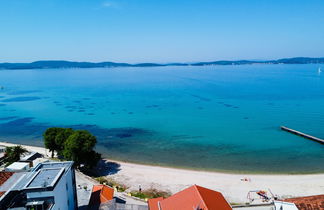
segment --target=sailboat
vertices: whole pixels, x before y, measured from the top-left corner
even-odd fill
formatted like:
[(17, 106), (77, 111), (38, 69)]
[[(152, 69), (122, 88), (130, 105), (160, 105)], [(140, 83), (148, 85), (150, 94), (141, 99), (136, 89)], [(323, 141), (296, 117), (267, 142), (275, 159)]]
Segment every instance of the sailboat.
[(322, 72), (320, 66), (318, 69), (318, 73), (320, 76), (321, 72)]

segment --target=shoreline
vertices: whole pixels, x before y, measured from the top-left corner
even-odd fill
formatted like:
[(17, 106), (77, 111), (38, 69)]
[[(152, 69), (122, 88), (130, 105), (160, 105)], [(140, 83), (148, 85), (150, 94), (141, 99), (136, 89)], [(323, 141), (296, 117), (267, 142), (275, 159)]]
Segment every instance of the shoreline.
[[(270, 191), (282, 198), (316, 195), (324, 193), (324, 173), (318, 174), (265, 174), (231, 173), (191, 170), (187, 169), (173, 168), (161, 166), (146, 165), (115, 160), (105, 158), (104, 160), (115, 164), (114, 172), (108, 168), (103, 168), (106, 177), (111, 178), (129, 187), (130, 190), (137, 190), (140, 185), (142, 189), (147, 189), (153, 187), (162, 190), (169, 191), (175, 193), (194, 184), (200, 185), (220, 192), (224, 195), (229, 202), (244, 203), (247, 201), (246, 195), (251, 190), (263, 190)], [(20, 145), (24, 147), (28, 150), (38, 152), (48, 156), (51, 154), (44, 147), (34, 146), (4, 142), (0, 142), (1, 146), (9, 146)]]
[(183, 166), (171, 165), (163, 164), (155, 163), (157, 164), (151, 163), (140, 162), (132, 161), (126, 161), (122, 159), (105, 157), (102, 157), (103, 160), (106, 160), (112, 162), (121, 163), (125, 163), (130, 164), (147, 166), (164, 168), (171, 169), (176, 169), (189, 171), (204, 172), (216, 173), (227, 174), (234, 174), (232, 175), (238, 174), (259, 175), (279, 175), (277, 176), (284, 175), (311, 175), (324, 174), (324, 171), (312, 172), (293, 172), (289, 173), (281, 172), (276, 172), (270, 173), (272, 172), (253, 171), (227, 170), (218, 169), (196, 168)]
[[(109, 160), (110, 162), (127, 163), (131, 164), (148, 166), (166, 168), (185, 170), (189, 171), (208, 172), (214, 173), (231, 174), (238, 174), (259, 175), (309, 175), (324, 174), (324, 171), (310, 172), (304, 171), (306, 172), (289, 172), (291, 173), (281, 172), (256, 171), (246, 170), (247, 171), (241, 170), (231, 170), (211, 168), (196, 168), (184, 166), (175, 165), (171, 165), (158, 163), (135, 161), (120, 159), (112, 157), (107, 156), (106, 157), (104, 153), (101, 153), (102, 155), (102, 159), (105, 160)], [(15, 145), (21, 145), (27, 147), (37, 148), (45, 150), (44, 146), (39, 144), (40, 143), (39, 141), (34, 144), (24, 144), (5, 141), (4, 138), (0, 138), (0, 145), (2, 144)], [(46, 154), (51, 154), (48, 149)], [(98, 152), (100, 153), (100, 151), (96, 151)], [(47, 156), (50, 157), (50, 155)]]

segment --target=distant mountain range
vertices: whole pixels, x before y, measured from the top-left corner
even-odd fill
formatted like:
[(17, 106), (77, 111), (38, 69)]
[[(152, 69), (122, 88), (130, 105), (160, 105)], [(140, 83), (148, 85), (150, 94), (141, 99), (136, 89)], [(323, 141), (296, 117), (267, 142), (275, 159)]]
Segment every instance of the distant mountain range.
[(53, 60), (45, 61), (38, 61), (30, 63), (0, 63), (0, 69), (36, 69), (59, 68), (96, 68), (101, 67), (105, 68), (118, 67), (148, 67), (171, 66), (197, 66), (220, 65), (236, 65), (259, 64), (324, 64), (324, 58), (295, 57), (297, 58), (287, 58), (275, 60), (253, 61), (255, 60), (244, 60), (230, 61), (224, 60), (209, 62), (185, 63), (170, 63), (166, 64), (150, 63), (146, 63), (132, 64), (126, 63), (104, 62), (95, 63), (91, 62), (82, 62), (60, 61)]

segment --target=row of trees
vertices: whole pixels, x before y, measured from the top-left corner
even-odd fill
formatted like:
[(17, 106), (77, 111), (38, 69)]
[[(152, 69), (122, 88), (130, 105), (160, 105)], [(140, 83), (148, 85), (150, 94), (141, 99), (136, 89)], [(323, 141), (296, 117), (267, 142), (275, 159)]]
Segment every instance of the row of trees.
[(52, 152), (52, 157), (54, 157), (54, 152), (56, 152), (58, 157), (65, 160), (73, 160), (75, 164), (79, 168), (82, 164), (86, 168), (90, 168), (94, 167), (101, 158), (100, 154), (94, 151), (95, 146), (97, 141), (95, 136), (94, 136), (89, 132), (85, 130), (74, 130), (70, 128), (65, 128), (53, 127), (47, 129), (43, 135), (44, 139), (45, 147)]

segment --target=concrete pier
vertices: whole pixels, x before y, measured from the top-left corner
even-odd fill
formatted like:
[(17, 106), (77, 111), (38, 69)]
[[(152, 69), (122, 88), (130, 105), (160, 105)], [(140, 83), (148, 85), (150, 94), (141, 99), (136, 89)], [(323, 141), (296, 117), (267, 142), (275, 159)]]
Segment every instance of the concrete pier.
[(300, 132), (296, 130), (294, 130), (284, 126), (281, 126), (281, 130), (283, 130), (293, 134), (298, 135), (307, 139), (315, 141), (319, 143), (324, 144), (324, 140), (310, 135)]

